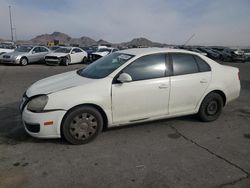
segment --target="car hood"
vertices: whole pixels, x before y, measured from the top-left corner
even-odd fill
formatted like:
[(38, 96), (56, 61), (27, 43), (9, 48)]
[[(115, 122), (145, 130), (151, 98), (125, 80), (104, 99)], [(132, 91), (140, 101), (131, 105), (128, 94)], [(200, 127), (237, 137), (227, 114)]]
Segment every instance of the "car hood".
[(93, 79), (89, 79), (81, 76), (77, 74), (77, 71), (72, 71), (68, 72), (60, 74), (43, 79), (36, 82), (32, 85), (30, 86), (26, 92), (26, 95), (29, 97), (42, 94), (48, 94), (52, 93), (66, 89), (79, 86), (79, 85), (83, 85), (88, 83), (93, 82)]
[(96, 55), (98, 55), (103, 57), (104, 56), (108, 55), (110, 53), (107, 51), (103, 51), (105, 52), (95, 52), (91, 54)]
[(45, 56), (50, 56), (59, 57), (63, 57), (69, 54), (67, 53), (55, 53), (53, 52), (48, 54)]
[(16, 57), (19, 55), (25, 55), (29, 53), (25, 52), (20, 52), (15, 51), (7, 53), (3, 54), (6, 56), (10, 56), (11, 58)]

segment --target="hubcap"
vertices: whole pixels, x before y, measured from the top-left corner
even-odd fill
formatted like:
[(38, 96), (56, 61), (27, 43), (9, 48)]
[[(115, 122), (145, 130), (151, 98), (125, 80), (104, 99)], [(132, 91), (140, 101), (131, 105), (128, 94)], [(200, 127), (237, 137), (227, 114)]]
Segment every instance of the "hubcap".
[(22, 65), (26, 65), (27, 64), (27, 60), (26, 59), (22, 59)]
[(88, 113), (84, 113), (75, 117), (72, 121), (70, 125), (70, 133), (75, 139), (80, 140), (85, 140), (96, 133), (97, 129), (97, 122), (96, 118), (92, 115)]
[(210, 115), (215, 115), (216, 114), (218, 109), (218, 105), (216, 101), (211, 101), (207, 106), (207, 113)]

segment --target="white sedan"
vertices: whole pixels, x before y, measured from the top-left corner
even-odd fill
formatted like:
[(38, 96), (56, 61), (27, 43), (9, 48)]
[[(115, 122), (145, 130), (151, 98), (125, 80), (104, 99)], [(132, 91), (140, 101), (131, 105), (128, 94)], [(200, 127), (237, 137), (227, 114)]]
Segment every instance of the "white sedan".
[(60, 64), (67, 65), (71, 64), (84, 62), (85, 64), (87, 61), (87, 52), (77, 47), (60, 47), (53, 52), (45, 56), (45, 60), (46, 64), (53, 65), (58, 65)]
[(69, 142), (73, 144), (81, 144), (86, 143), (95, 138), (100, 131), (105, 127), (111, 127), (134, 123), (193, 114), (198, 114), (202, 121), (214, 121), (219, 117), (225, 105), (239, 96), (240, 90), (239, 70), (233, 67), (221, 65), (214, 61), (200, 54), (184, 50), (172, 49), (148, 48), (144, 49), (132, 49), (116, 52), (100, 59), (83, 69), (77, 71), (73, 71), (46, 78), (35, 83), (25, 92), (20, 108), (25, 129), (31, 136), (42, 138), (58, 138), (63, 137)]

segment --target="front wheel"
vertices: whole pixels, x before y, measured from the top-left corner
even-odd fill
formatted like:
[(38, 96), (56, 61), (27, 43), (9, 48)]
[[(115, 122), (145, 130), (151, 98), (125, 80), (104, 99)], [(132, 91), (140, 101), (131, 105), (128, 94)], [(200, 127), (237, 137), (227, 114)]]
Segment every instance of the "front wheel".
[(103, 120), (102, 116), (98, 110), (90, 106), (81, 106), (83, 107), (78, 107), (69, 112), (64, 119), (62, 125), (62, 135), (69, 143), (78, 145), (87, 143), (94, 139), (102, 129), (103, 125)]
[(219, 94), (215, 93), (211, 93), (206, 96), (201, 104), (198, 114), (201, 121), (208, 122), (216, 120), (220, 115), (222, 111), (223, 107), (223, 100), (221, 96)]
[(20, 65), (25, 66), (28, 64), (28, 59), (24, 57), (22, 59), (21, 57), (20, 64)]

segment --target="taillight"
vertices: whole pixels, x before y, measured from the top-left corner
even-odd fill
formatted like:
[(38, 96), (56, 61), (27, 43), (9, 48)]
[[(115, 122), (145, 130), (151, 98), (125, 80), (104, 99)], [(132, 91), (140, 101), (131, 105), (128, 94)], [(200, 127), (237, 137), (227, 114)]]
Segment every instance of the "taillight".
[(238, 70), (238, 78), (240, 81), (240, 72)]

